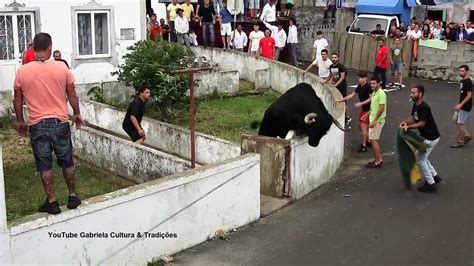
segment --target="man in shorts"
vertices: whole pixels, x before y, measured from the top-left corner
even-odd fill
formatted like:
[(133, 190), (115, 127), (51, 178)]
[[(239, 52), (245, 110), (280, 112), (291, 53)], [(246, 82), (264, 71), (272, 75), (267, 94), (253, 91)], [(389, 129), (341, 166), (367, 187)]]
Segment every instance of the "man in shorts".
[(249, 0), (249, 7), (252, 19), (253, 18), (257, 18), (258, 12), (260, 8), (260, 1), (258, 0)]
[(405, 65), (405, 61), (403, 55), (403, 45), (400, 44), (400, 39), (399, 37), (395, 37), (393, 44), (394, 45), (390, 48), (391, 52), (389, 54), (389, 59), (391, 66), (391, 81), (392, 81), (390, 85), (392, 88), (395, 84), (394, 83), (395, 74), (397, 74), (399, 79), (399, 83), (398, 85), (400, 90), (402, 89), (403, 83), (402, 85), (403, 77), (403, 72)]
[(146, 86), (142, 86), (139, 90), (137, 95), (128, 107), (127, 112), (123, 121), (122, 126), (125, 132), (129, 135), (133, 142), (140, 144), (143, 144), (146, 138), (145, 133), (141, 125), (141, 123), (145, 110), (145, 104), (151, 96), (150, 89)]
[(460, 86), (460, 96), (458, 104), (455, 107), (455, 113), (453, 118), (458, 126), (458, 138), (456, 143), (451, 145), (451, 148), (461, 148), (471, 140), (472, 136), (468, 132), (465, 123), (467, 120), (470, 112), (472, 108), (472, 81), (469, 74), (469, 67), (466, 65), (464, 65), (459, 68), (459, 73), (462, 79)]
[(362, 109), (359, 116), (359, 127), (361, 138), (361, 142), (359, 150), (356, 152), (360, 153), (365, 152), (369, 143), (368, 133), (369, 123), (369, 117), (371, 97), (370, 96), (372, 92), (371, 86), (368, 82), (368, 72), (364, 70), (360, 70), (358, 73), (358, 81), (359, 83), (355, 91), (345, 97), (341, 99), (335, 100), (338, 102), (344, 102), (353, 98), (357, 93), (360, 101), (355, 104), (356, 107), (361, 107)]
[(374, 161), (368, 163), (367, 167), (372, 168), (379, 168), (382, 166), (383, 162), (379, 141), (381, 133), (385, 123), (387, 98), (385, 93), (383, 89), (381, 89), (381, 80), (379, 76), (375, 76), (371, 78), (370, 86), (371, 84), (372, 93), (369, 116), (369, 140), (370, 140), (374, 156)]
[[(75, 80), (71, 72), (64, 63), (50, 59), (52, 52), (52, 40), (50, 35), (46, 33), (37, 33), (33, 41), (36, 59), (28, 64), (21, 66), (18, 70), (14, 84), (14, 103), (17, 122), (16, 123), (18, 135), (26, 138), (28, 129), (37, 170), (40, 174), (47, 199), (39, 208), (38, 212), (46, 212), (50, 214), (59, 214), (61, 211), (54, 192), (54, 183), (52, 167), (52, 152), (56, 154), (58, 164), (61, 168), (69, 191), (67, 209), (76, 209), (81, 203), (75, 192), (76, 183), (75, 168), (73, 157), (73, 151), (66, 96), (73, 110), (73, 119), (78, 129), (83, 127), (84, 123), (80, 114), (79, 103), (74, 84)], [(23, 102), (28, 106), (29, 120), (27, 125), (23, 117)]]
[(230, 49), (230, 42), (232, 31), (231, 23), (232, 19), (232, 14), (228, 11), (227, 7), (227, 3), (225, 1), (222, 3), (222, 7), (219, 12), (219, 17), (218, 17), (220, 24), (220, 29), (223, 46), (224, 51), (225, 50)]

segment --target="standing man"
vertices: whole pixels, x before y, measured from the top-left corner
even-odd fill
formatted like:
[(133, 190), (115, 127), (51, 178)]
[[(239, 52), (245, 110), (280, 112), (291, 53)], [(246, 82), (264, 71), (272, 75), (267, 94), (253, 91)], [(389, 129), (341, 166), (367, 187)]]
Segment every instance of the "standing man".
[[(17, 122), (15, 123), (19, 137), (26, 137), (28, 128), (37, 170), (40, 174), (47, 198), (43, 205), (39, 207), (38, 211), (56, 215), (61, 212), (54, 193), (54, 182), (52, 168), (52, 152), (56, 154), (58, 164), (61, 168), (69, 191), (67, 207), (72, 210), (76, 208), (82, 203), (76, 194), (76, 185), (75, 168), (73, 158), (73, 148), (71, 138), (71, 131), (68, 119), (66, 96), (74, 112), (73, 119), (78, 129), (83, 127), (84, 123), (80, 114), (79, 104), (74, 85), (75, 79), (69, 69), (61, 62), (50, 60), (52, 49), (52, 40), (50, 35), (46, 33), (37, 33), (33, 39), (36, 60), (20, 67), (17, 73), (14, 85), (14, 103)], [(28, 127), (23, 117), (23, 103), (27, 104), (29, 115)]]
[(279, 23), (278, 27), (271, 24), (265, 21), (264, 20), (264, 24), (271, 32), (271, 36), (275, 41), (276, 45), (275, 56), (274, 60), (278, 60), (280, 53), (284, 48), (286, 43), (287, 38), (286, 33), (283, 29), (283, 24)]
[(261, 14), (260, 19), (262, 22), (275, 23), (277, 18), (277, 13), (276, 9), (275, 0), (269, 0), (268, 2), (264, 7)]
[(55, 50), (53, 53), (53, 57), (55, 61), (59, 61), (64, 63), (67, 67), (68, 69), (70, 68), (66, 60), (62, 59), (62, 57), (60, 56), (62, 56), (60, 51), (59, 50)]
[(170, 41), (172, 42), (176, 42), (177, 40), (176, 30), (175, 29), (175, 25), (174, 21), (177, 16), (176, 10), (179, 8), (180, 8), (180, 6), (177, 2), (177, 0), (172, 0), (172, 4), (171, 2), (167, 7), (167, 18), (170, 29)]
[(331, 10), (332, 20), (333, 24), (335, 21), (335, 15), (336, 9), (335, 0), (327, 0), (326, 2), (326, 6), (324, 10), (324, 24), (328, 23), (327, 22), (328, 12), (330, 12)]
[(390, 86), (395, 86), (394, 82), (395, 74), (397, 74), (399, 78), (399, 88), (401, 91), (403, 84), (402, 85), (403, 77), (403, 72), (405, 65), (405, 61), (403, 55), (403, 47), (400, 43), (400, 39), (399, 37), (395, 37), (393, 45), (390, 49), (392, 50), (389, 54), (389, 59), (391, 66), (391, 82)]
[(332, 62), (328, 57), (328, 50), (324, 49), (321, 52), (321, 57), (316, 58), (308, 67), (304, 72), (305, 73), (306, 73), (311, 70), (314, 66), (318, 66), (318, 75), (323, 81), (327, 79), (330, 73), (330, 68), (332, 64)]
[(229, 49), (232, 30), (231, 24), (232, 18), (232, 14), (228, 11), (226, 2), (223, 2), (222, 8), (220, 9), (219, 14), (220, 29), (223, 46), (223, 50)]
[(138, 90), (138, 94), (130, 104), (122, 124), (122, 127), (127, 134), (129, 135), (133, 142), (144, 145), (143, 144), (146, 138), (146, 135), (141, 125), (141, 123), (145, 110), (145, 104), (151, 96), (150, 90), (147, 86), (143, 86)]
[(341, 99), (337, 100), (337, 102), (344, 102), (353, 98), (357, 92), (360, 101), (355, 104), (356, 107), (361, 107), (362, 109), (359, 116), (359, 127), (361, 138), (361, 144), (359, 150), (356, 152), (360, 153), (365, 152), (367, 149), (369, 138), (368, 139), (369, 120), (370, 104), (371, 100), (370, 96), (372, 92), (371, 86), (368, 82), (368, 72), (364, 70), (360, 70), (358, 73), (358, 81), (359, 83), (355, 91), (345, 97)]
[(200, 25), (202, 28), (202, 32), (203, 36), (204, 46), (209, 46), (214, 47), (215, 38), (214, 25), (216, 21), (215, 18), (216, 13), (212, 5), (210, 5), (210, 0), (204, 0), (204, 4), (203, 6), (199, 8)]
[(265, 37), (263, 32), (259, 30), (259, 25), (260, 24), (256, 23), (253, 25), (253, 29), (254, 29), (249, 35), (249, 40), (250, 38), (248, 53), (251, 55), (257, 55), (257, 53), (259, 49), (260, 40)]
[(298, 36), (297, 29), (295, 25), (296, 22), (294, 18), (290, 18), (289, 23), (288, 37), (287, 42), (289, 50), (288, 49), (289, 55), (289, 63), (294, 66), (298, 65), (297, 64), (296, 50), (296, 46), (298, 42)]
[(384, 38), (380, 38), (378, 39), (379, 45), (379, 49), (376, 56), (376, 66), (374, 71), (374, 75), (380, 77), (382, 82), (382, 89), (385, 89), (386, 83), (386, 72), (388, 68), (389, 62), (389, 54), (388, 47), (385, 45)]
[[(331, 56), (332, 63), (333, 63), (330, 67), (330, 71), (329, 75), (325, 81), (322, 82), (325, 83), (331, 82), (338, 90), (341, 94), (344, 99), (347, 95), (347, 88), (346, 73), (346, 69), (344, 65), (340, 63), (339, 62), (339, 58), (338, 53), (333, 52)], [(352, 120), (352, 118), (347, 115), (347, 107), (346, 109), (345, 120), (345, 124), (348, 125)]]
[(170, 29), (169, 25), (166, 24), (164, 19), (160, 19), (160, 24), (162, 28), (162, 34), (163, 40), (168, 41), (169, 41), (169, 35)]
[(157, 16), (154, 13), (150, 15), (150, 21), (148, 22), (147, 29), (148, 38), (154, 41), (155, 41), (158, 39), (162, 39), (162, 29), (160, 24), (157, 20)]
[(468, 132), (465, 123), (467, 119), (472, 108), (472, 81), (469, 76), (469, 67), (466, 65), (462, 65), (459, 70), (459, 73), (462, 79), (460, 86), (460, 94), (459, 103), (455, 107), (455, 113), (453, 118), (458, 126), (458, 138), (456, 143), (450, 146), (452, 148), (461, 148), (471, 140), (472, 136)]
[(190, 23), (192, 19), (193, 18), (195, 17), (194, 12), (194, 8), (192, 4), (191, 5), (190, 0), (185, 0), (183, 4), (180, 5), (181, 9), (183, 9), (184, 15), (187, 19)]
[(423, 85), (412, 85), (410, 94), (411, 98), (414, 103), (412, 109), (410, 118), (400, 124), (400, 128), (402, 128), (406, 131), (409, 129), (418, 129), (422, 137), (425, 138), (424, 143), (428, 144), (429, 146), (424, 153), (418, 151), (416, 155), (418, 165), (425, 180), (424, 185), (418, 188), (418, 191), (423, 192), (435, 192), (437, 188), (435, 183), (440, 183), (442, 179), (438, 175), (436, 171), (428, 159), (429, 156), (434, 148), (438, 144), (440, 137), (440, 135), (429, 105), (423, 101), (424, 92), (425, 90)]
[(313, 46), (313, 51), (312, 60), (316, 60), (321, 57), (321, 54), (322, 50), (327, 49), (328, 45), (329, 45), (327, 40), (324, 37), (323, 39), (323, 35), (322, 31), (317, 31), (316, 35), (316, 39)]
[(385, 92), (380, 86), (380, 77), (376, 76), (371, 78), (371, 85), (372, 93), (369, 116), (369, 140), (370, 140), (374, 156), (374, 162), (369, 162), (367, 166), (370, 168), (379, 168), (382, 166), (383, 162), (380, 145), (379, 141), (381, 133), (385, 123), (387, 98)]
[(260, 40), (258, 54), (262, 56), (263, 57), (273, 60), (275, 55), (275, 41), (270, 35), (270, 30), (266, 29), (264, 34), (266, 34), (264, 38)]
[(237, 30), (231, 34), (231, 43), (235, 50), (243, 52), (244, 47), (246, 47), (248, 42), (248, 39), (246, 34), (243, 30), (242, 32), (242, 25), (240, 24), (237, 25)]
[(186, 46), (189, 50), (190, 46), (189, 29), (189, 22), (185, 16), (184, 15), (184, 10), (180, 8), (179, 8), (175, 11), (179, 14), (178, 15), (175, 19), (175, 27), (177, 35), (177, 39), (178, 43), (186, 45)]

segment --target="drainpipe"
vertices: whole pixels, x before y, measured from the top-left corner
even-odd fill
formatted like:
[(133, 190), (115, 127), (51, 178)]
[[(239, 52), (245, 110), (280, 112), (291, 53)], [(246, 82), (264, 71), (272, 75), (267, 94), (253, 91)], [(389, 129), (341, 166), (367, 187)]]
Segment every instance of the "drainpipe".
[(7, 224), (6, 208), (5, 191), (5, 187), (3, 167), (3, 159), (2, 148), (0, 145), (0, 265), (7, 265), (11, 264), (10, 236)]
[(291, 185), (292, 177), (291, 173), (292, 167), (291, 169), (292, 157), (292, 153), (291, 142), (290, 140), (290, 144), (288, 148), (288, 162), (287, 173), (288, 187), (287, 191), (284, 196), (291, 197), (292, 197), (291, 192)]

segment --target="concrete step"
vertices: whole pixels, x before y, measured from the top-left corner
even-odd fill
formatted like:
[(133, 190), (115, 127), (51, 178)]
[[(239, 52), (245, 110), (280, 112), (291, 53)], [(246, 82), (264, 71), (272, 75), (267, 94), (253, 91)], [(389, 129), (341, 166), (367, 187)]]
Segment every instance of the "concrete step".
[(292, 198), (278, 198), (262, 195), (260, 200), (261, 204), (260, 210), (261, 214), (261, 217), (265, 217), (278, 210), (281, 209), (286, 206), (292, 202)]

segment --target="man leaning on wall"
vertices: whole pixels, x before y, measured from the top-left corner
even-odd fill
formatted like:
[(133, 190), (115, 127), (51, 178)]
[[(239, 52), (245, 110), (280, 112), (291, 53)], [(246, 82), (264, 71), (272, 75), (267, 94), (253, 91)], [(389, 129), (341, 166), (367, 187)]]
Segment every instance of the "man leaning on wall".
[[(75, 79), (71, 72), (64, 63), (50, 59), (52, 52), (52, 40), (50, 35), (46, 33), (37, 33), (34, 38), (35, 61), (20, 67), (17, 73), (14, 85), (14, 104), (16, 116), (16, 126), (19, 137), (26, 137), (29, 133), (37, 170), (40, 174), (42, 182), (47, 198), (45, 202), (39, 207), (38, 211), (56, 215), (61, 212), (54, 193), (54, 182), (52, 168), (52, 152), (56, 153), (57, 161), (62, 170), (69, 191), (67, 207), (72, 210), (82, 204), (75, 191), (76, 182), (71, 133), (67, 110), (67, 97), (74, 112), (73, 119), (78, 129), (83, 127), (84, 123), (80, 114), (79, 104), (74, 85)], [(29, 118), (27, 125), (23, 117), (23, 101), (28, 108)]]

